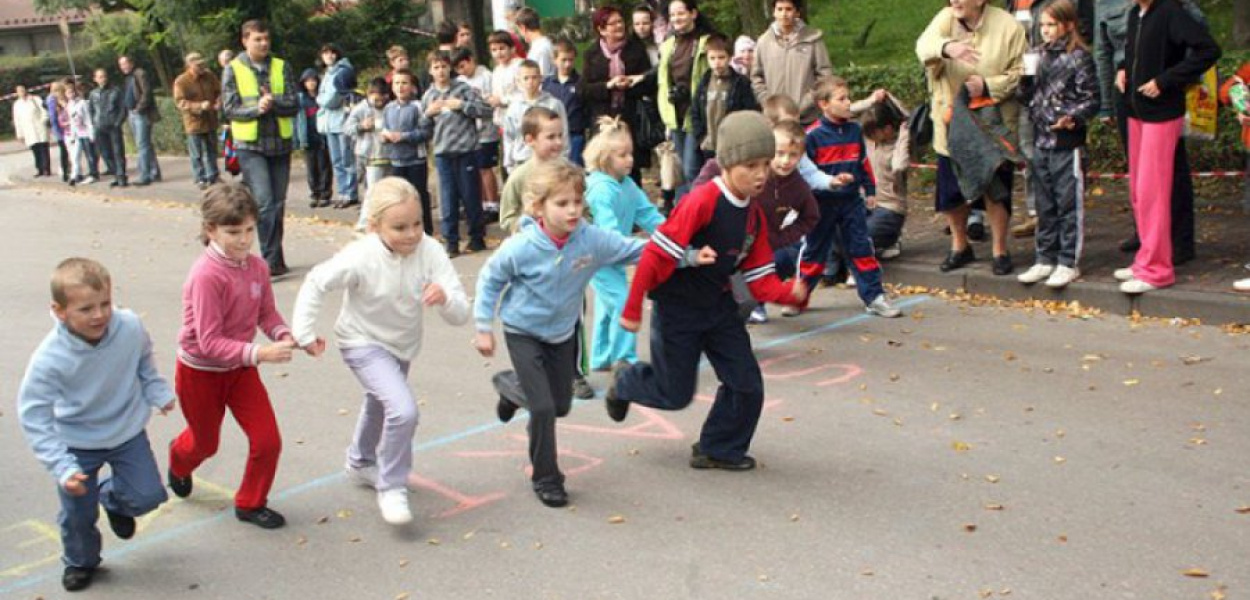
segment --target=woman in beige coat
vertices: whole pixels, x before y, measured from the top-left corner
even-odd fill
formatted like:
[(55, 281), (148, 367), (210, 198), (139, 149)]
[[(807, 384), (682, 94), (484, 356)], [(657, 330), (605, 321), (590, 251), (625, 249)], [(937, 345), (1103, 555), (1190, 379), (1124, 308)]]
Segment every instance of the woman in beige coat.
[[(972, 98), (989, 97), (999, 106), (1004, 121), (1015, 135), (1020, 107), (1014, 97), (1023, 71), (1023, 56), (1027, 45), (1025, 31), (1010, 14), (999, 8), (987, 5), (989, 0), (951, 0), (949, 6), (941, 10), (917, 41), (916, 52), (925, 67), (931, 91), (931, 113), (934, 127), (933, 146), (939, 156), (936, 209), (946, 215), (951, 231), (951, 251), (940, 267), (945, 272), (960, 268), (975, 260), (966, 232), (971, 203), (979, 199), (966, 199), (960, 193), (947, 145), (947, 126), (946, 119), (962, 86), (967, 88)], [(1011, 206), (1009, 198), (984, 198), (992, 230), (994, 263), (992, 272), (1001, 276), (1014, 270), (1006, 245)], [(1010, 190), (1011, 170), (1005, 169), (1001, 174)]]
[(25, 86), (18, 85), (15, 89), (17, 97), (12, 106), (13, 123), (17, 139), (25, 144), (32, 151), (37, 171), (35, 177), (50, 176), (50, 155), (48, 145), (49, 138), (48, 125), (48, 115), (39, 97), (28, 93)]

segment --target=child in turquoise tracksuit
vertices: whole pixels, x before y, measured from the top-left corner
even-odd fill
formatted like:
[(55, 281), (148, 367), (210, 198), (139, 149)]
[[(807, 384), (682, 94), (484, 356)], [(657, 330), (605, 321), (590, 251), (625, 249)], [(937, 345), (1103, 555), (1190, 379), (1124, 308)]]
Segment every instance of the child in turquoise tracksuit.
[[(594, 225), (627, 236), (632, 236), (635, 226), (651, 233), (666, 220), (629, 175), (634, 163), (632, 138), (627, 126), (618, 119), (602, 119), (597, 136), (591, 141), (584, 154), (589, 172), (586, 178), (586, 198)], [(624, 265), (611, 265), (599, 269), (590, 282), (596, 293), (590, 363), (595, 370), (607, 370), (622, 360), (630, 364), (637, 362), (636, 335), (620, 327), (618, 321), (630, 289)]]

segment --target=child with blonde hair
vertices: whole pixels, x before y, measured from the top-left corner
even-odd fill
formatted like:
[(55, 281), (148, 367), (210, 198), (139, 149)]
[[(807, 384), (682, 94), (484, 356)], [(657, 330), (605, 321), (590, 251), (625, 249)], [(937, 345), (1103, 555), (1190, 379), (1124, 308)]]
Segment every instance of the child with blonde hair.
[[(634, 165), (633, 144), (628, 126), (618, 118), (602, 117), (598, 124), (598, 134), (591, 140), (584, 153), (588, 171), (586, 178), (586, 198), (594, 226), (631, 237), (636, 226), (650, 234), (666, 220), (629, 175)], [(636, 334), (622, 329), (618, 322), (629, 291), (629, 284), (624, 266), (613, 265), (599, 269), (590, 282), (596, 293), (590, 364), (594, 370), (608, 370), (617, 362), (637, 363)]]
[(343, 289), (343, 304), (334, 328), (337, 344), (346, 363), (366, 391), (352, 443), (347, 447), (346, 470), (351, 481), (377, 490), (377, 500), (383, 519), (392, 525), (411, 522), (407, 484), (413, 461), (412, 443), (419, 416), (416, 400), (406, 380), (410, 365), (421, 349), (425, 308), (436, 307), (444, 322), (459, 326), (468, 320), (469, 304), (459, 278), (442, 246), (434, 238), (424, 235), (422, 224), (424, 217), (415, 187), (400, 177), (387, 177), (377, 182), (368, 192), (368, 233), (310, 271), (301, 288), (293, 311), (294, 338), (304, 347), (323, 349), (325, 341), (316, 335), (315, 326), (326, 295)]
[[(266, 505), (273, 482), (282, 445), (274, 410), (257, 368), (260, 363), (288, 363), (297, 344), (275, 305), (269, 270), (264, 259), (252, 253), (260, 210), (245, 184), (233, 183), (215, 185), (206, 190), (201, 208), (203, 253), (192, 267), (183, 288), (183, 324), (180, 332), (175, 387), (188, 427), (170, 444), (169, 486), (178, 497), (185, 498), (193, 491), (193, 470), (218, 451), (222, 420), (228, 408), (248, 438), (249, 448), (246, 468), (235, 498), (235, 518), (268, 529), (283, 527), (286, 518)], [(265, 345), (253, 343), (258, 326), (273, 343)], [(304, 349), (312, 356), (320, 352), (316, 346)]]
[(482, 270), (478, 279), (474, 312), (477, 332), (474, 345), (483, 356), (493, 356), (495, 350), (494, 321), (498, 313), (514, 370), (497, 373), (492, 380), (500, 396), (496, 409), (501, 422), (510, 421), (519, 406), (529, 410), (529, 455), (533, 465), (532, 484), (539, 501), (552, 508), (568, 504), (563, 475), (558, 466), (555, 419), (566, 415), (571, 407), (577, 348), (575, 329), (581, 313), (585, 288), (600, 267), (635, 263), (640, 256), (645, 242), (583, 223), (585, 180), (582, 170), (566, 160), (559, 158), (536, 164), (527, 181), (524, 197), (527, 213), (521, 219), (519, 232), (504, 241)]

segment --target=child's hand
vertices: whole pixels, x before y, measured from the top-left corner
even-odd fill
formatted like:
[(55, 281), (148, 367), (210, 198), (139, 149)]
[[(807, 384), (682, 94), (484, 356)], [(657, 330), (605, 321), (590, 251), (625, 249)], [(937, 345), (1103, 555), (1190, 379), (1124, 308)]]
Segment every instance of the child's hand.
[(832, 182), (834, 186), (843, 187), (852, 184), (855, 180), (855, 176), (850, 173), (841, 173), (833, 177)]
[(443, 100), (435, 100), (430, 103), (427, 107), (425, 112), (426, 116), (432, 116), (436, 115), (442, 111), (443, 105)]
[(877, 200), (875, 196), (869, 196), (865, 198), (865, 205), (867, 209), (871, 210), (877, 208)]
[(1155, 79), (1152, 79), (1138, 88), (1137, 91), (1149, 98), (1156, 98), (1162, 93)]
[(1116, 75), (1115, 82), (1115, 87), (1123, 94), (1125, 93), (1127, 84), (1126, 71), (1124, 70), (1119, 70)]
[(176, 398), (170, 400), (166, 405), (158, 409), (160, 415), (165, 416), (174, 410), (176, 403)]
[(400, 132), (388, 131), (384, 131), (380, 133), (380, 135), (384, 142), (391, 143), (395, 143), (399, 142), (402, 138)]
[(422, 302), (424, 306), (431, 306), (446, 305), (447, 297), (445, 290), (437, 283), (429, 283), (423, 289)]
[(494, 355), (495, 340), (492, 332), (478, 332), (475, 337), (473, 342), (474, 346), (481, 355), (485, 357), (490, 357)]
[(288, 339), (283, 340), (261, 347), (257, 354), (257, 363), (285, 363), (290, 361), (292, 357), (292, 350), (297, 347), (296, 343), (292, 340)]
[(634, 332), (635, 335), (638, 329), (639, 331), (640, 322), (630, 319), (626, 319), (623, 315), (619, 321), (622, 330), (623, 329), (626, 331)]
[(1071, 116), (1065, 115), (1057, 120), (1051, 128), (1052, 131), (1067, 130), (1075, 129), (1076, 125), (1075, 119)]
[(888, 100), (889, 94), (887, 90), (883, 88), (874, 91), (871, 96), (874, 104), (878, 104), (886, 102)]
[(66, 492), (72, 496), (83, 496), (87, 491), (86, 483), (88, 479), (87, 475), (81, 472), (77, 472), (72, 475), (64, 482), (63, 487)]
[(360, 131), (371, 131), (374, 126), (374, 120), (372, 116), (368, 116), (361, 120), (359, 127)]
[(464, 106), (464, 101), (458, 98), (451, 98), (444, 101), (443, 104), (444, 107), (450, 110), (459, 110)]
[(494, 108), (499, 107), (501, 103), (500, 98), (496, 95), (492, 94), (492, 95), (486, 97), (485, 100), (487, 104)]
[(704, 246), (699, 250), (695, 260), (696, 265), (703, 266), (714, 264), (717, 258), (717, 253), (711, 246)]
[(807, 298), (809, 294), (808, 286), (802, 277), (796, 277), (792, 289), (792, 297), (800, 303), (804, 302)]
[(324, 353), (327, 344), (324, 338), (317, 337), (313, 342), (302, 348), (305, 352), (307, 354), (312, 357), (319, 357)]

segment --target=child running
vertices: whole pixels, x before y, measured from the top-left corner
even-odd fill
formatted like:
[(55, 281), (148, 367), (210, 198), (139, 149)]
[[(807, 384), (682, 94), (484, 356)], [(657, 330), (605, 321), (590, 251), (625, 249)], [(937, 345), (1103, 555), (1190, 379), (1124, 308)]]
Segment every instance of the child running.
[(483, 356), (493, 356), (495, 349), (493, 323), (498, 312), (514, 369), (497, 373), (492, 380), (500, 396), (496, 408), (500, 421), (509, 422), (519, 406), (530, 411), (528, 427), (533, 490), (544, 505), (558, 508), (568, 503), (563, 474), (558, 467), (555, 420), (570, 411), (577, 350), (575, 327), (581, 315), (585, 287), (600, 267), (637, 262), (645, 241), (583, 224), (585, 178), (582, 170), (563, 158), (537, 164), (528, 179), (525, 194), (527, 213), (521, 220), (520, 232), (507, 239), (485, 265), (478, 279), (474, 312), (477, 332), (474, 345)]
[[(32, 355), (17, 396), (20, 422), (32, 451), (57, 482), (61, 509), (58, 518), (63, 549), (63, 588), (72, 592), (90, 587), (101, 560), (102, 539), (96, 525), (102, 505), (114, 535), (126, 541), (136, 533), (136, 518), (154, 510), (167, 499), (145, 428), (154, 408), (165, 415), (175, 404), (174, 392), (156, 370), (150, 337), (138, 317), (130, 310), (114, 309), (110, 275), (101, 264), (86, 258), (70, 258), (57, 265), (51, 280), (52, 311), (58, 322)], [(100, 477), (100, 468), (109, 465), (109, 477)]]
[[(594, 225), (624, 236), (632, 236), (636, 226), (650, 234), (666, 220), (630, 176), (634, 163), (632, 138), (628, 126), (618, 118), (603, 117), (598, 124), (598, 133), (591, 141), (585, 152), (587, 165), (590, 170), (586, 177), (586, 198)], [(598, 270), (590, 282), (595, 292), (593, 334), (590, 361), (592, 370), (605, 371), (620, 363), (631, 364), (637, 361), (636, 334), (620, 327), (619, 320), (629, 289), (625, 266), (613, 265)]]
[(314, 329), (325, 297), (336, 290), (344, 290), (344, 300), (334, 331), (343, 358), (366, 392), (353, 440), (347, 449), (346, 470), (350, 480), (377, 490), (377, 501), (384, 521), (397, 525), (411, 522), (407, 484), (413, 461), (412, 442), (420, 414), (407, 381), (408, 370), (421, 348), (425, 308), (437, 306), (440, 316), (451, 325), (461, 325), (468, 321), (469, 304), (462, 286), (446, 252), (434, 238), (424, 235), (422, 210), (415, 187), (400, 177), (387, 177), (370, 188), (367, 198), (369, 233), (311, 271), (300, 289), (293, 314), (294, 338), (304, 347), (318, 350), (325, 345)]
[[(773, 125), (773, 133), (776, 149), (770, 166), (771, 175), (757, 200), (765, 213), (769, 245), (773, 250), (774, 262), (778, 275), (783, 278), (791, 278), (796, 274), (797, 264), (802, 248), (802, 239), (813, 229), (820, 219), (820, 212), (811, 189), (797, 170), (801, 157), (805, 157), (805, 132), (797, 120), (783, 120)], [(767, 323), (766, 304), (760, 303), (748, 318), (751, 323)]]
[[(622, 328), (636, 332), (641, 318), (643, 296), (649, 293), (654, 305), (651, 324), (651, 364), (641, 363), (616, 370), (604, 402), (610, 419), (619, 422), (626, 418), (630, 402), (663, 410), (680, 410), (692, 403), (698, 379), (700, 356), (705, 353), (722, 382), (699, 439), (692, 447), (691, 468), (742, 471), (753, 469), (757, 462), (747, 454), (762, 410), (765, 387), (745, 324), (731, 290), (731, 276), (740, 272), (752, 295), (759, 300), (793, 305), (805, 302), (808, 289), (800, 277), (788, 286), (775, 275), (772, 252), (766, 238), (764, 213), (756, 202), (768, 178), (775, 151), (774, 137), (768, 121), (761, 114), (743, 110), (724, 117), (717, 135), (717, 156), (725, 175), (692, 190), (653, 235), (640, 262), (621, 319)], [(675, 272), (687, 246), (693, 243), (709, 245), (715, 257), (714, 263)]]
[(1036, 260), (1032, 267), (1017, 277), (1022, 284), (1033, 284), (1045, 280), (1045, 285), (1056, 289), (1065, 287), (1081, 275), (1078, 266), (1083, 243), (1084, 213), (1083, 162), (1087, 123), (1096, 115), (1100, 104), (1098, 81), (1093, 58), (1079, 32), (1077, 10), (1069, 0), (1055, 0), (1042, 9), (1040, 26), (1043, 42), (1039, 50), (1041, 58), (1037, 74), (1024, 76), (1021, 86), (1021, 97), (1029, 101), (1029, 110), (1035, 149), (1030, 171), (1031, 188), (1036, 194), (1037, 227), (1035, 236)]
[[(282, 444), (273, 408), (256, 366), (261, 363), (288, 363), (297, 346), (283, 318), (276, 309), (269, 271), (263, 259), (252, 253), (259, 210), (246, 185), (233, 183), (213, 186), (206, 191), (201, 208), (203, 253), (192, 267), (183, 289), (184, 319), (180, 334), (175, 386), (188, 427), (171, 443), (168, 484), (178, 497), (187, 498), (193, 490), (193, 470), (218, 451), (221, 423), (228, 408), (248, 438), (249, 452), (242, 482), (235, 496), (235, 518), (269, 530), (284, 526), (285, 518), (266, 504), (276, 471)], [(252, 343), (258, 326), (274, 343), (263, 345)], [(321, 349), (311, 346), (305, 350), (314, 357)]]

